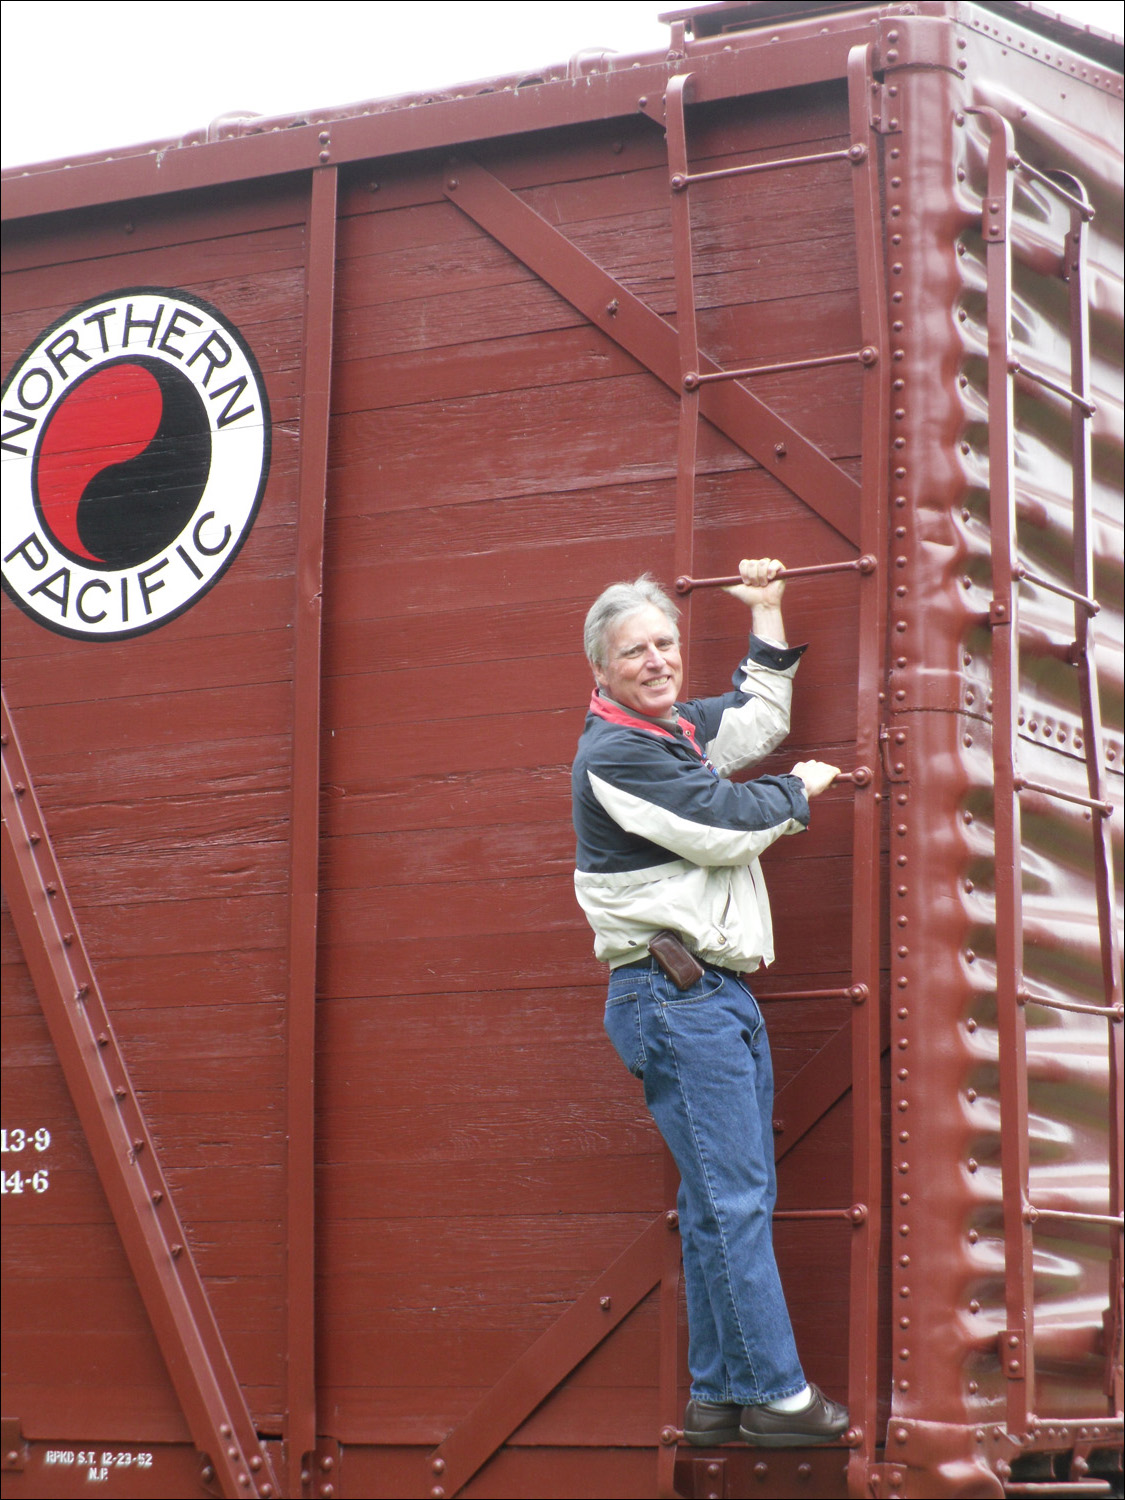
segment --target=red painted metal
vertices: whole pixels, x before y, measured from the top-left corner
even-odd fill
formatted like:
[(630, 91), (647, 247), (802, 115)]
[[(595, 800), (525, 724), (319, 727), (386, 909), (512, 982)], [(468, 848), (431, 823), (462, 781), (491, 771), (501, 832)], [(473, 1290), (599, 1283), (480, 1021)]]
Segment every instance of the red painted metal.
[[(681, 16), (668, 53), (402, 102), (6, 176), (6, 336), (14, 353), (76, 299), (117, 285), (183, 283), (231, 310), (268, 371), (277, 459), (251, 545), (210, 601), (135, 651), (57, 640), (5, 604), (8, 684), (102, 981), (121, 985), (144, 1107), (250, 1411), (295, 1494), (607, 1494), (948, 1495), (1101, 1491), (1121, 1440), (1121, 989), (1112, 859), (1120, 837), (1119, 578), (1107, 485), (1119, 384), (1113, 267), (1120, 73), (1107, 51), (1009, 8), (929, 1), (917, 8), (722, 5)], [(809, 754), (843, 765), (854, 793), (820, 799), (809, 835), (770, 852), (778, 963), (755, 980), (775, 1046), (779, 1261), (810, 1374), (851, 1406), (850, 1445), (816, 1454), (682, 1448), (683, 1324), (669, 1163), (598, 1033), (600, 979), (572, 906), (564, 771), (589, 687), (575, 648), (583, 608), (604, 583), (646, 567), (698, 587), (689, 637), (697, 687), (722, 686), (741, 613), (681, 557), (691, 547), (702, 573), (755, 550), (810, 560), (820, 584), (791, 591), (793, 628), (810, 641), (778, 770)], [(13, 1300), (19, 1411), (6, 1423), (7, 1485), (54, 1496), (56, 1443), (124, 1408), (55, 1375), (69, 1320), (86, 1361), (126, 1391), (148, 1327), (98, 1240), (96, 1301), (79, 1289), (42, 1332)], [(5, 1256), (42, 1306), (72, 1295), (58, 1243), (95, 1244), (87, 1169), (18, 943), (7, 940), (16, 1011), (4, 1034), (11, 1098), (51, 1101), (51, 1131), (77, 1137), (40, 1208), (6, 1199)], [(202, 1487), (172, 1392), (117, 1417), (125, 1456), (159, 1431), (153, 1479), (168, 1495)], [(988, 191), (989, 120), (1006, 120), (1012, 139)], [(989, 276), (1020, 309), (1007, 333), (985, 303)]]
[[(855, 1002), (852, 1015), (852, 1193), (867, 1208), (862, 1220), (854, 1224), (850, 1274), (849, 1384), (852, 1450), (848, 1464), (848, 1486), (853, 1496), (866, 1492), (868, 1471), (876, 1457), (880, 1298), (878, 1267), (882, 1229), (883, 1163), (880, 1121), (882, 1026), (879, 998), (884, 903), (880, 865), (883, 818), (873, 790), (856, 798), (853, 840), (851, 964), (853, 987), (867, 991), (868, 1001)], [(862, 439), (859, 630), (855, 748), (857, 761), (878, 765), (878, 728), (886, 681), (887, 590), (877, 587), (873, 559), (887, 560), (886, 458), (889, 452), (890, 381), (887, 362), (864, 356), (886, 346), (888, 321), (876, 134), (870, 111), (874, 62), (873, 46), (854, 46), (849, 53), (847, 75), (861, 336), (863, 340)]]
[(260, 1442), (222, 1339), (109, 1016), (51, 840), (5, 697), (0, 693), (2, 763), (3, 881), (8, 903), (85, 1136), (161, 1350), (195, 1440), (225, 1497), (280, 1494), (268, 1453)]
[(707, 374), (701, 374), (691, 371), (683, 377), (684, 390), (693, 390), (700, 386), (726, 380), (739, 380), (755, 376), (857, 363), (867, 366), (876, 363), (877, 351), (871, 347), (866, 347), (861, 350), (800, 360), (777, 362), (772, 364), (718, 371)]
[[(875, 558), (868, 553), (858, 558), (841, 562), (782, 569), (776, 576), (787, 579), (853, 571), (865, 574), (874, 571), (877, 565)], [(700, 579), (682, 575), (676, 578), (674, 588), (679, 595), (688, 594), (695, 589), (717, 587), (728, 588), (740, 585), (743, 581), (740, 575), (730, 575), (721, 577)]]
[(302, 437), (298, 481), (293, 716), (293, 798), (291, 818), (287, 1104), (288, 1116), (286, 1174), (288, 1203), (286, 1345), (286, 1441), (290, 1470), (290, 1493), (300, 1493), (299, 1475), (316, 1446), (315, 1305), (315, 1127), (316, 983), (320, 841), (321, 635), (324, 541), (333, 344), (337, 209), (337, 168), (325, 166), (311, 173), (308, 217), (302, 407)]
[[(697, 369), (700, 361), (699, 338), (695, 296), (690, 195), (676, 188), (688, 180), (688, 155), (685, 101), (691, 86), (691, 73), (670, 78), (665, 93), (667, 146), (671, 188), (672, 250), (680, 388), (678, 428), (674, 564), (677, 571), (690, 572), (693, 566), (695, 530), (695, 494), (700, 410)], [(691, 635), (691, 605), (684, 612), (681, 634), (684, 683), (690, 683)], [(676, 23), (671, 50), (683, 50), (683, 23)]]

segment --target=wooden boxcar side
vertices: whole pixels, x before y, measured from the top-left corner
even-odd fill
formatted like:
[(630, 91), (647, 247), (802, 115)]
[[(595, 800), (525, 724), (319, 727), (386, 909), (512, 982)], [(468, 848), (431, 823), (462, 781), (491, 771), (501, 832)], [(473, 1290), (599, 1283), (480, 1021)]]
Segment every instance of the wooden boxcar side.
[[(1034, 12), (936, 1), (902, 7), (723, 5), (673, 20), (669, 56), (578, 64), (537, 81), (217, 132), (220, 138), (6, 176), (4, 468), (26, 468), (100, 359), (193, 379), (217, 455), (230, 427), (269, 428), (268, 482), (239, 542), (216, 497), (100, 588), (75, 538), (47, 565), (48, 506), (5, 546), (5, 1229), (4, 1494), (572, 1495), (707, 1494), (1003, 1495), (1027, 1484), (1121, 1476), (1120, 889), (1122, 730), (1120, 53)], [(675, 1441), (686, 1379), (672, 1176), (639, 1097), (601, 1036), (602, 977), (573, 897), (568, 770), (590, 685), (578, 642), (588, 601), (616, 577), (714, 575), (767, 550), (794, 565), (846, 565), (789, 586), (789, 638), (806, 641), (789, 740), (766, 770), (815, 754), (854, 772), (768, 860), (779, 960), (761, 980), (778, 1080), (779, 1258), (809, 1374), (852, 1408), (848, 1444), (813, 1452), (695, 1454)], [(743, 612), (717, 591), (684, 598), (691, 691), (722, 691), (739, 649)], [(176, 568), (200, 572), (199, 593), (157, 625)], [(234, 389), (238, 339), (263, 380)], [(130, 620), (86, 619), (128, 597)], [(207, 547), (227, 569), (205, 587)]]

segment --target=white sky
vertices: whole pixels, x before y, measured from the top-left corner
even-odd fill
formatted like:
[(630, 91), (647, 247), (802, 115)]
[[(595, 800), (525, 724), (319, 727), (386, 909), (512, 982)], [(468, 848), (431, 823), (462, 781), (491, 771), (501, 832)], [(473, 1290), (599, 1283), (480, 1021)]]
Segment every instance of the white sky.
[[(9, 167), (158, 139), (176, 138), (233, 109), (275, 115), (418, 91), (564, 62), (579, 49), (604, 47), (620, 52), (657, 51), (667, 43), (668, 31), (655, 17), (678, 6), (675, 0), (502, 0), (498, 2), (411, 3), (407, 0), (75, 0), (3, 0), (1, 164)], [(1121, 6), (1102, 0), (1052, 0), (1051, 8), (1106, 30), (1121, 31)]]

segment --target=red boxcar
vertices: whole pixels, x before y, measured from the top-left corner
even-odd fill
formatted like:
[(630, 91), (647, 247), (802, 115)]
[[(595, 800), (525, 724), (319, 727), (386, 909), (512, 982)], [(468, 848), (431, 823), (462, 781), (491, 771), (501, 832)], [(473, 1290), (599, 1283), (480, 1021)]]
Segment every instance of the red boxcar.
[[(225, 121), (200, 137), (5, 174), (4, 461), (4, 1494), (20, 1495), (565, 1496), (1119, 1494), (1122, 1427), (1120, 878), (1122, 765), (1121, 46), (1027, 4), (718, 4), (671, 16), (668, 55), (586, 58), (540, 75), (293, 119)], [(759, 978), (778, 1066), (779, 1258), (808, 1372), (851, 1408), (846, 1442), (810, 1452), (686, 1449), (678, 1431), (686, 1380), (673, 1179), (640, 1098), (601, 1035), (602, 977), (571, 888), (568, 770), (590, 686), (579, 631), (591, 597), (619, 576), (718, 577), (765, 551), (813, 571), (786, 593), (792, 639), (808, 641), (789, 741), (767, 769), (812, 754), (852, 773), (816, 804), (811, 832), (768, 856), (779, 960)], [(743, 631), (743, 610), (712, 588), (684, 594), (692, 690), (722, 691)]]

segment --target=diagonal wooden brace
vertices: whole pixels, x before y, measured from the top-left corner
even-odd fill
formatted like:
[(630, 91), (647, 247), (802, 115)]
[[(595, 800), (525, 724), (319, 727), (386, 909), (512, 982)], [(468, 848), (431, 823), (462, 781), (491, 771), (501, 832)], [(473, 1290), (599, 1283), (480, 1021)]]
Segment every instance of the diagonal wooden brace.
[(205, 1454), (225, 1497), (281, 1494), (266, 1448), (261, 1444), (217, 1326), (116, 1039), (55, 856), (5, 699), (2, 694), (2, 863), (4, 887), (17, 932), (75, 1108), (156, 1337), (196, 1446)]
[[(677, 329), (592, 261), (564, 235), (485, 169), (473, 162), (460, 161), (446, 173), (444, 190), (449, 200), (678, 395), (683, 392)], [(860, 487), (838, 465), (743, 386), (733, 381), (704, 386), (699, 393), (701, 414), (778, 479), (852, 544), (858, 545)], [(715, 373), (721, 367), (700, 352), (698, 373)]]

